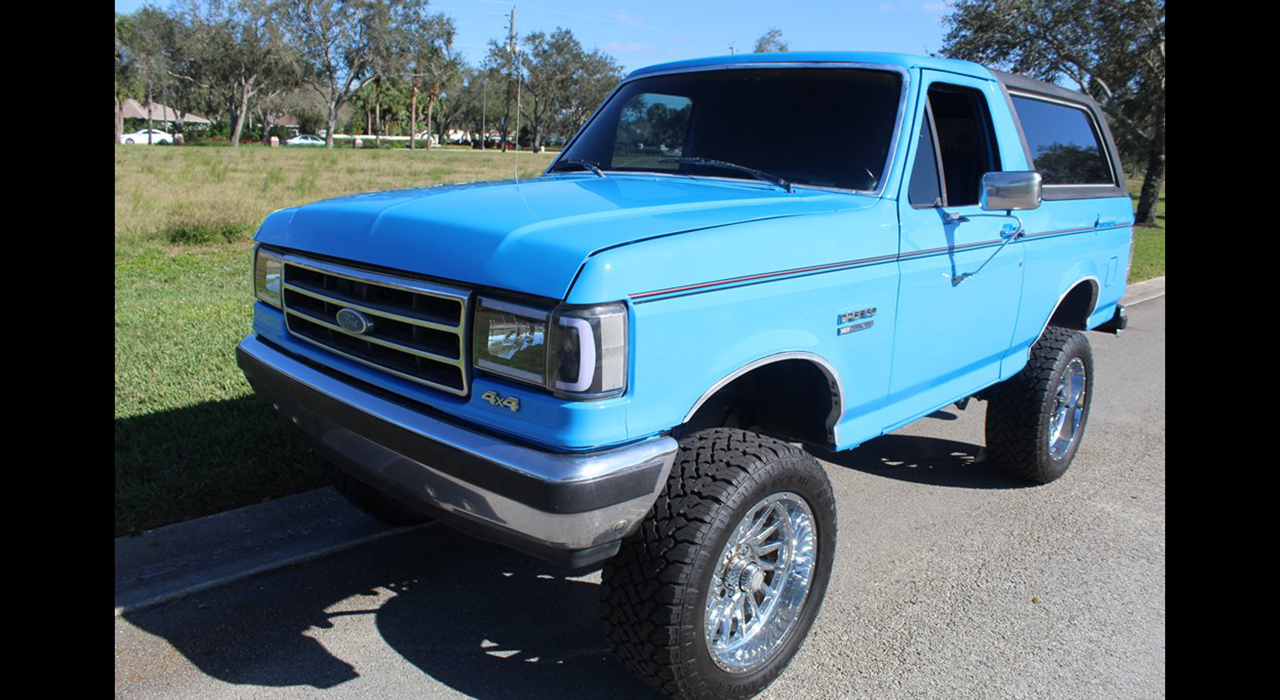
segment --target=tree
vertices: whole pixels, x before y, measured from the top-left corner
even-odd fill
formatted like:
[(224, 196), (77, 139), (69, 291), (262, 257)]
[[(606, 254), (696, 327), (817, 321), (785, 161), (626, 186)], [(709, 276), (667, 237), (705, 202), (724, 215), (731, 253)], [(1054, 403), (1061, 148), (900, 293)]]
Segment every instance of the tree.
[(782, 41), (782, 34), (781, 30), (775, 27), (770, 29), (756, 41), (753, 53), (785, 52), (789, 50), (789, 43)]
[(124, 121), (123, 110), (125, 101), (136, 94), (138, 89), (138, 66), (127, 43), (131, 28), (131, 16), (115, 14), (115, 142), (119, 144), (123, 130)]
[(279, 29), (280, 20), (289, 8), (264, 0), (187, 0), (184, 16), (188, 37), (176, 52), (188, 56), (181, 78), (221, 94), (230, 116), (232, 147), (238, 147), (251, 103), (259, 96), (267, 97), (294, 87), (301, 78), (299, 56), (288, 45)]
[(949, 27), (942, 52), (944, 56), (972, 60), (1052, 82), (1063, 75), (1074, 81), (1101, 106), (1120, 134), (1119, 143), (1126, 151), (1124, 162), (1145, 162), (1145, 172), (1135, 219), (1138, 225), (1153, 225), (1165, 164), (1165, 0), (959, 0), (945, 21)]
[(388, 71), (386, 61), (397, 55), (404, 44), (404, 34), (398, 28), (415, 19), (427, 5), (424, 0), (298, 0), (283, 17), (282, 21), (294, 46), (299, 48), (307, 64), (306, 82), (327, 102), (326, 148), (333, 148), (333, 137), (341, 108), (361, 87)]
[(478, 66), (465, 66), (460, 80), (462, 85), (455, 87), (451, 95), (442, 100), (442, 108), (452, 109), (459, 120), (466, 125), (469, 132), (481, 135), (481, 143), (483, 148), (483, 138), (488, 136), (489, 127), (492, 123), (492, 111), (501, 99), (501, 82), (482, 64)]
[(266, 117), (272, 124), (276, 124), (286, 114), (291, 115), (297, 119), (297, 127), (300, 133), (315, 134), (322, 130), (326, 115), (326, 108), (322, 101), (311, 88), (303, 86), (259, 100)]
[(354, 123), (366, 133), (379, 137), (383, 135), (401, 135), (409, 129), (410, 114), (411, 86), (402, 78), (386, 77), (380, 85), (376, 79), (368, 83), (348, 101), (348, 105), (361, 115)]
[(622, 66), (610, 55), (597, 49), (584, 56), (579, 77), (579, 89), (573, 93), (571, 99), (562, 115), (560, 131), (562, 136), (567, 138), (583, 126), (599, 106), (625, 76)]
[(559, 27), (550, 36), (537, 31), (528, 35), (523, 40), (528, 50), (522, 54), (523, 68), (527, 75), (527, 92), (526, 111), (533, 150), (538, 150), (552, 121), (569, 106), (574, 89), (582, 78), (585, 55), (581, 45), (569, 30)]
[(416, 20), (404, 26), (409, 50), (402, 73), (411, 85), (410, 128), (411, 134), (410, 149), (416, 148), (415, 138), (418, 132), (417, 119), (419, 94), (425, 92), (427, 99), (427, 111), (425, 131), (430, 134), (434, 109), (446, 85), (457, 80), (465, 64), (462, 58), (451, 50), (456, 30), (453, 19), (440, 14), (420, 14)]
[(481, 96), (481, 82), (472, 83), (473, 76), (479, 72), (460, 60), (456, 71), (441, 86), (440, 95), (436, 106), (434, 122), (434, 131), (442, 143), (455, 124), (461, 122), (463, 126), (467, 125), (471, 114), (475, 114), (475, 124), (480, 122)]
[(155, 79), (164, 68), (164, 49), (166, 36), (169, 32), (173, 19), (161, 10), (147, 6), (132, 15), (126, 21), (117, 23), (117, 38), (142, 83), (145, 96), (147, 113), (148, 145), (151, 141), (153, 89)]
[[(191, 26), (179, 17), (174, 17), (165, 34), (161, 51), (165, 74), (172, 80), (163, 80), (161, 102), (167, 106), (174, 108), (176, 119), (173, 127), (179, 134), (185, 131), (184, 116), (195, 110), (195, 106), (202, 102), (213, 102), (215, 91), (190, 79), (185, 76), (203, 76), (206, 72), (205, 60), (197, 54), (197, 41)], [(219, 112), (225, 101), (218, 98)], [(206, 109), (210, 113), (216, 113)]]
[[(552, 133), (566, 137), (579, 128), (622, 77), (622, 69), (613, 58), (597, 50), (586, 51), (570, 30), (559, 27), (551, 34), (532, 32), (521, 39), (524, 48), (516, 52), (517, 64), (516, 76), (524, 90), (520, 114), (526, 119), (533, 148), (538, 149)], [(485, 63), (496, 77), (506, 70), (509, 53), (506, 46), (491, 41), (489, 54)]]
[(381, 138), (385, 130), (382, 114), (382, 98), (384, 82), (391, 76), (398, 75), (404, 68), (411, 50), (404, 27), (406, 23), (415, 21), (417, 7), (409, 8), (402, 4), (372, 3), (366, 10), (365, 22), (368, 32), (369, 65), (373, 76), (373, 131), (377, 145), (381, 147)]
[(517, 114), (520, 109), (520, 87), (523, 83), (521, 69), (522, 62), (519, 43), (515, 34), (515, 9), (513, 6), (508, 25), (509, 34), (506, 43), (501, 44), (494, 40), (489, 40), (489, 50), (483, 64), (486, 69), (493, 77), (504, 76), (506, 85), (503, 116), (501, 122), (501, 151), (506, 153), (511, 129), (510, 120), (513, 82), (517, 85), (516, 94)]

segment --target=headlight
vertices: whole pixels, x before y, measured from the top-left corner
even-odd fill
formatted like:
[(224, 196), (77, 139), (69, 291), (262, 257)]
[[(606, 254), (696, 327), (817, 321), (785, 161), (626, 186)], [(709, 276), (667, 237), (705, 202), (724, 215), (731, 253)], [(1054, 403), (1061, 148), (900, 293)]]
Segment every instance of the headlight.
[(259, 247), (255, 248), (254, 273), (254, 291), (256, 298), (277, 308), (281, 308), (282, 282), (282, 255)]
[(474, 365), (478, 368), (521, 381), (542, 386), (546, 386), (546, 335), (549, 315), (547, 311), (511, 302), (480, 297), (476, 308), (473, 337)]
[(561, 307), (553, 313), (553, 343), (549, 366), (549, 388), (556, 393), (596, 398), (621, 394), (625, 390), (627, 370), (627, 313), (625, 305), (616, 303), (589, 307)]
[(519, 381), (545, 388), (560, 396), (581, 399), (616, 396), (626, 390), (627, 350), (626, 306), (620, 303), (582, 307), (560, 307), (551, 312), (517, 303), (480, 297), (476, 307), (473, 336), (473, 361), (475, 367)]

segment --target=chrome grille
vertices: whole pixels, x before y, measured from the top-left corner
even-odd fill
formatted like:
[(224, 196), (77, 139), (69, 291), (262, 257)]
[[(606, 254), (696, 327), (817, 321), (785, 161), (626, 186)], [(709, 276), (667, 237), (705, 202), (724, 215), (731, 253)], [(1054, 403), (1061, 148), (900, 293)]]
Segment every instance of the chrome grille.
[[(469, 293), (463, 289), (292, 256), (284, 256), (283, 307), (288, 331), (294, 336), (345, 357), (388, 373), (457, 395), (466, 395), (470, 386), (466, 350), (466, 322)], [(358, 311), (373, 322), (361, 333), (350, 332), (338, 324), (337, 315), (343, 308)]]

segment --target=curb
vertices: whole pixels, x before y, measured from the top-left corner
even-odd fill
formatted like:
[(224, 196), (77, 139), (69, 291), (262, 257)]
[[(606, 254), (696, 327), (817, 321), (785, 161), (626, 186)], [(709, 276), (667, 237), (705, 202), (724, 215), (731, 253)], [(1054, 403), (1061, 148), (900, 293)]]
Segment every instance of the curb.
[(358, 511), (330, 487), (170, 525), (115, 540), (115, 613), (117, 617), (264, 572), (307, 561), (415, 529), (387, 526)]
[(1120, 303), (1130, 306), (1139, 304), (1165, 296), (1165, 277), (1162, 276), (1128, 285), (1127, 291)]

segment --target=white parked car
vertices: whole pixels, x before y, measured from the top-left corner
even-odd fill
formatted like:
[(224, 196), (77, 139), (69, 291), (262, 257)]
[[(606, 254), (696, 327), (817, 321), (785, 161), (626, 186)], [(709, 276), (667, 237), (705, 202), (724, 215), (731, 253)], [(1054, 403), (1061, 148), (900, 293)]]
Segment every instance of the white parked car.
[[(128, 144), (140, 144), (144, 145), (153, 144), (173, 144), (173, 136), (168, 133), (155, 129), (148, 130), (144, 129), (130, 133), (121, 135), (121, 143)], [(150, 139), (148, 139), (148, 133), (150, 133)]]
[(298, 135), (285, 141), (285, 146), (325, 146), (325, 140), (319, 137), (312, 135)]

